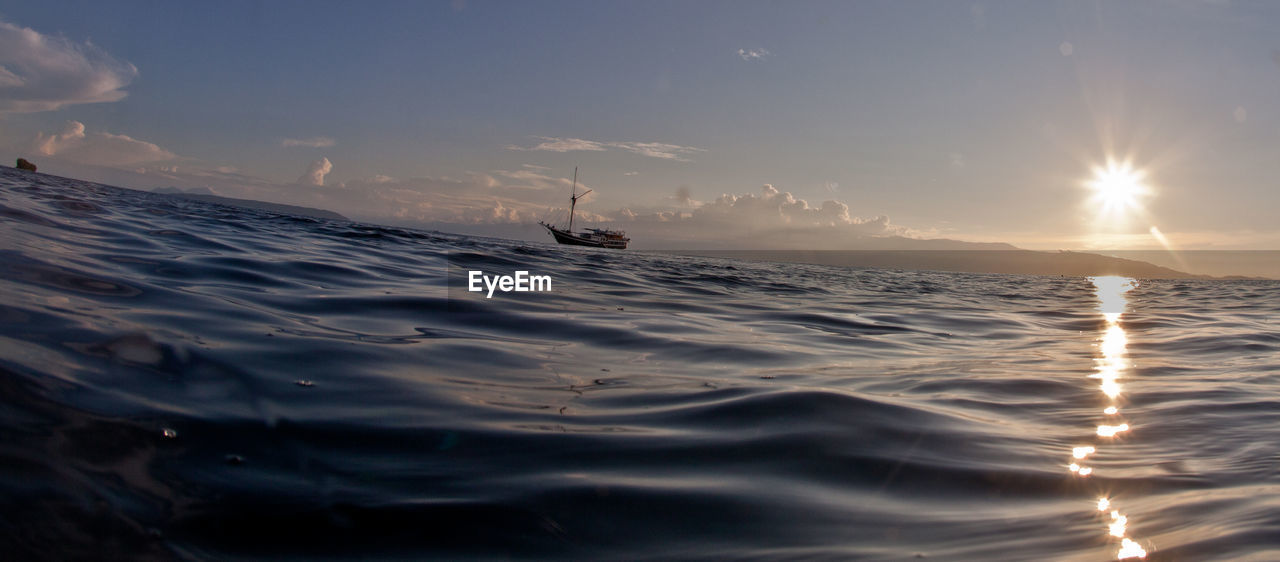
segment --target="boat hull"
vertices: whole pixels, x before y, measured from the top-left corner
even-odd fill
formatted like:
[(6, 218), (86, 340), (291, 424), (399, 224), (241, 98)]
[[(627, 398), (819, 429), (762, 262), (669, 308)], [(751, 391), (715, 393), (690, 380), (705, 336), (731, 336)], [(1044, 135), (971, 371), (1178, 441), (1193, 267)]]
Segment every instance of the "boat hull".
[(582, 246), (603, 248), (622, 249), (626, 249), (626, 241), (603, 240), (586, 238), (572, 233), (568, 231), (556, 228), (546, 223), (541, 223), (552, 235), (557, 242), (561, 244)]

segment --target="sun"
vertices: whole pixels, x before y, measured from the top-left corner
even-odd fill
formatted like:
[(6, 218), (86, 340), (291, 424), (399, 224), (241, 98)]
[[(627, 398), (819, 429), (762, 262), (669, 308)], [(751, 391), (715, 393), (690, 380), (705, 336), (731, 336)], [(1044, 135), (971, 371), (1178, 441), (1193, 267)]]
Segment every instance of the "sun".
[(1100, 205), (1100, 213), (1106, 215), (1120, 213), (1139, 207), (1140, 198), (1148, 194), (1149, 190), (1144, 181), (1146, 175), (1143, 171), (1135, 169), (1128, 163), (1118, 163), (1111, 161), (1105, 167), (1094, 167), (1094, 179), (1087, 184), (1094, 192), (1093, 200)]

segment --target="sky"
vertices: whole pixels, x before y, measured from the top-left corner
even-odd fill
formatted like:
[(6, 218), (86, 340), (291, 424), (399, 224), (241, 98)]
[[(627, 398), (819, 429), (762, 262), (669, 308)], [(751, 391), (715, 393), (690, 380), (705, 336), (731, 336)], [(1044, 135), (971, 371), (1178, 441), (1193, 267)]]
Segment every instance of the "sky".
[(33, 161), (45, 172), (140, 189), (169, 187), (329, 209), (363, 221), (543, 240), (537, 221), (562, 218), (578, 167), (579, 223), (627, 229), (636, 248), (863, 249), (897, 237), (1007, 243), (1030, 249), (1280, 249), (1280, 197), (1273, 164), (1280, 155), (1280, 3), (1227, 0), (1168, 2), (580, 2), (455, 0), (450, 2), (0, 2), (0, 153)]

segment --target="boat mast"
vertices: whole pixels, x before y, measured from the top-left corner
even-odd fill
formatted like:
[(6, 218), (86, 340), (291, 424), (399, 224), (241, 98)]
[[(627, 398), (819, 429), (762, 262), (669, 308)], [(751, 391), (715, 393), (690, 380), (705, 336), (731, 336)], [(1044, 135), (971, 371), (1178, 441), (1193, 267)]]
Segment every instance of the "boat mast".
[(571, 193), (571, 212), (568, 230), (571, 234), (574, 215), (574, 210), (576, 206), (576, 201), (593, 190), (589, 189), (580, 195), (576, 195), (576, 179), (578, 168), (575, 166), (573, 186)]
[(571, 213), (568, 227), (568, 231), (572, 233), (572, 229), (574, 210), (578, 197), (576, 194), (576, 179), (578, 168), (575, 166), (573, 186), (571, 193)]

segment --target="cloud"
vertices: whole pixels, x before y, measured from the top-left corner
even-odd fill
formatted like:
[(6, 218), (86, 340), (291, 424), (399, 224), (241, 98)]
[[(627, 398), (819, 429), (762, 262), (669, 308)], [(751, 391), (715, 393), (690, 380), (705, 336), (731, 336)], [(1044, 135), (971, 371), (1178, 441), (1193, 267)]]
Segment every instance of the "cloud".
[(50, 37), (30, 29), (0, 21), (0, 113), (31, 113), (55, 110), (67, 105), (118, 101), (128, 94), (123, 90), (139, 72), (133, 65), (116, 59), (90, 43), (78, 44), (61, 37)]
[(626, 176), (636, 176), (640, 173), (636, 171), (630, 171), (628, 172), (624, 172), (623, 175)]
[(760, 188), (760, 194), (724, 194), (712, 202), (698, 208), (694, 213), (695, 217), (701, 217), (710, 222), (725, 224), (748, 224), (763, 228), (831, 226), (865, 226), (861, 231), (870, 234), (883, 234), (888, 226), (888, 218), (883, 216), (867, 219), (850, 217), (848, 205), (838, 201), (828, 200), (816, 207), (810, 206), (807, 201), (795, 198), (790, 192), (782, 192), (769, 183)]
[(676, 202), (682, 205), (690, 205), (694, 204), (694, 200), (692, 198), (692, 192), (688, 185), (683, 185), (678, 187), (674, 197)]
[(470, 173), (465, 178), (429, 177), (399, 179), (376, 175), (369, 179), (351, 180), (338, 186), (314, 188), (304, 193), (308, 205), (332, 209), (350, 216), (369, 217), (379, 221), (407, 224), (436, 224), (493, 225), (532, 224), (548, 215), (550, 210), (567, 202), (571, 180), (543, 175), (527, 170), (506, 171), (500, 170), (489, 173)]
[(318, 186), (324, 186), (324, 177), (331, 172), (333, 167), (331, 162), (325, 156), (311, 163), (311, 164), (303, 175), (299, 179), (297, 183), (305, 185)]
[(605, 151), (607, 149), (603, 143), (574, 138), (535, 137), (544, 141), (532, 147), (521, 147), (514, 145), (510, 145), (505, 148), (511, 150), (522, 150), (545, 151), (559, 152), (582, 151)]
[(575, 138), (535, 137), (543, 141), (531, 147), (522, 147), (515, 145), (509, 145), (505, 147), (510, 150), (567, 152), (574, 151), (605, 151), (611, 149), (618, 149), (649, 157), (686, 162), (692, 161), (686, 156), (704, 151), (704, 149), (667, 143), (651, 142), (595, 141)]
[(637, 154), (649, 157), (687, 162), (692, 161), (684, 156), (705, 150), (697, 148), (665, 143), (621, 142), (608, 143), (608, 146), (619, 148)]
[(87, 133), (84, 123), (76, 121), (68, 121), (60, 133), (50, 134), (38, 133), (30, 149), (38, 155), (52, 157), (76, 163), (106, 166), (130, 166), (138, 164), (171, 160), (177, 158), (175, 154), (152, 143), (135, 139), (126, 135), (118, 135), (105, 132)]
[(737, 54), (742, 60), (750, 62), (755, 61), (761, 61), (771, 56), (771, 54), (767, 49), (760, 48), (756, 49), (738, 49)]
[(851, 215), (848, 204), (832, 199), (815, 205), (766, 183), (756, 193), (723, 194), (711, 202), (696, 202), (686, 185), (676, 190), (675, 196), (665, 199), (673, 206), (644, 209), (624, 208), (601, 214), (604, 223), (627, 229), (635, 240), (649, 247), (713, 247), (830, 249), (887, 248), (910, 245), (911, 241), (902, 238), (919, 237), (920, 232), (892, 224), (887, 216), (859, 217)]
[[(875, 243), (867, 240), (920, 235), (917, 231), (892, 224), (887, 216), (855, 217), (847, 204), (832, 199), (814, 205), (767, 184), (754, 192), (721, 195), (709, 203), (696, 200), (689, 186), (680, 186), (652, 207), (603, 207), (589, 200), (579, 201), (576, 217), (584, 224), (625, 228), (642, 247), (662, 247), (667, 243), (697, 247), (795, 247), (811, 249), (850, 249)], [(371, 179), (349, 181), (341, 186), (315, 188), (295, 193), (299, 204), (331, 209), (350, 216), (367, 217), (380, 221), (450, 230), (450, 225), (503, 228), (534, 224), (539, 220), (556, 221), (567, 215), (569, 179), (520, 170), (470, 174), (464, 178), (419, 178), (386, 181)]]
[(302, 139), (285, 138), (281, 142), (282, 147), (298, 147), (321, 148), (328, 148), (336, 145), (336, 141), (332, 138), (320, 136)]

